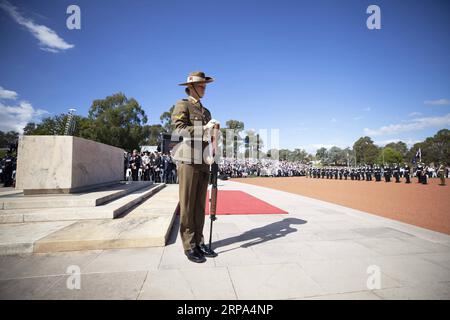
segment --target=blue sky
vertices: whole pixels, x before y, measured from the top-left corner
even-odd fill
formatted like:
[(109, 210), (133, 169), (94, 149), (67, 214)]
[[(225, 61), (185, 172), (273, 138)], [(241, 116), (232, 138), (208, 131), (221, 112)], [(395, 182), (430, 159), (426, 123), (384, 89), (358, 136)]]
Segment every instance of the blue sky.
[[(335, 1), (248, 1), (182, 1), (164, 0), (144, 1), (62, 0), (8, 1), (0, 0), (0, 130), (20, 128), (28, 121), (65, 112), (73, 106), (79, 114), (86, 115), (92, 101), (120, 91), (138, 100), (149, 117), (149, 123), (159, 123), (159, 116), (185, 94), (177, 84), (183, 82), (190, 71), (202, 70), (217, 80), (207, 88), (204, 104), (223, 125), (229, 119), (243, 120), (247, 129), (280, 129), (280, 147), (303, 148), (311, 152), (323, 145), (351, 146), (358, 137), (368, 135), (379, 144), (400, 139), (411, 144), (450, 126), (450, 1), (369, 1), (357, 0)], [(66, 26), (66, 9), (73, 3), (81, 8), (81, 30), (69, 30)], [(381, 30), (368, 30), (366, 9), (373, 3), (381, 8)]]

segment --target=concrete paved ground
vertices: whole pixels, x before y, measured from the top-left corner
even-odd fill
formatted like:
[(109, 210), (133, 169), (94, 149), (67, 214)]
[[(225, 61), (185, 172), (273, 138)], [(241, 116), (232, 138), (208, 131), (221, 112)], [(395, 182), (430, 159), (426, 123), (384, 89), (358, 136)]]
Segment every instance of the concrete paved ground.
[[(213, 228), (214, 244), (219, 256), (200, 265), (189, 262), (183, 255), (176, 222), (167, 247), (103, 250), (5, 256), (0, 257), (0, 297), (16, 299), (450, 299), (450, 236), (332, 204), (284, 192), (228, 181), (220, 181), (219, 188), (243, 190), (287, 211), (289, 215), (266, 215), (220, 216)], [(67, 289), (77, 285), (77, 275), (66, 272), (81, 271), (80, 289)], [(205, 236), (209, 234), (207, 221)]]

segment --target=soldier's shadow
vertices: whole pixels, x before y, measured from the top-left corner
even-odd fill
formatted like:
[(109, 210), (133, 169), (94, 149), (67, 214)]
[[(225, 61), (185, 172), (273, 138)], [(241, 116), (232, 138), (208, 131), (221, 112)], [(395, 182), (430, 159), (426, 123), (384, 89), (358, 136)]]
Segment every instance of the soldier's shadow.
[[(238, 248), (246, 248), (283, 237), (299, 230), (290, 225), (299, 225), (307, 223), (307, 221), (301, 219), (295, 218), (286, 218), (284, 219), (267, 225), (262, 227), (252, 229), (241, 234), (236, 236), (219, 240), (212, 243), (212, 248), (215, 250), (219, 248), (231, 245), (235, 243), (244, 242)], [(232, 248), (230, 249), (217, 251), (217, 253), (221, 253), (233, 250), (237, 248)]]

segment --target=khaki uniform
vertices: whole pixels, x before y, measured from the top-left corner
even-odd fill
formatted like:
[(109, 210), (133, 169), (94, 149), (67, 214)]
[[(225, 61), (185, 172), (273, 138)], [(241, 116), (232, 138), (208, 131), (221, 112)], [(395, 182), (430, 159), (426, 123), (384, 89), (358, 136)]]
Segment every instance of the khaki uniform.
[(207, 146), (209, 142), (203, 141), (203, 131), (202, 126), (207, 124), (211, 119), (211, 115), (208, 109), (203, 107), (192, 99), (184, 99), (177, 102), (172, 114), (172, 122), (175, 128), (175, 132), (184, 137), (183, 141), (176, 145), (173, 150), (174, 158), (178, 163), (179, 189), (180, 219), (180, 234), (182, 241), (184, 250), (192, 249), (197, 245), (204, 244), (203, 234), (203, 230), (205, 219), (205, 205), (209, 176), (210, 166), (203, 161), (203, 151)]
[(441, 164), (438, 170), (438, 175), (440, 179), (440, 183), (441, 185), (445, 185), (446, 184), (445, 177), (445, 167), (442, 165)]

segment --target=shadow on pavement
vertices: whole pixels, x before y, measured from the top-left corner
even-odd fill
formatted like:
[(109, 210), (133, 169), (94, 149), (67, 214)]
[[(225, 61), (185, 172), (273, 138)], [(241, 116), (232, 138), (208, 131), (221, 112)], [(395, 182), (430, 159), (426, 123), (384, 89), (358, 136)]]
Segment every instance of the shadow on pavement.
[[(238, 246), (241, 248), (245, 248), (283, 237), (298, 230), (295, 228), (291, 227), (291, 225), (299, 225), (307, 223), (307, 221), (301, 219), (295, 218), (285, 218), (283, 220), (269, 224), (265, 226), (257, 228), (247, 231), (240, 235), (216, 241), (212, 243), (212, 247), (215, 249), (229, 245), (237, 242), (250, 241)], [(217, 253), (225, 252), (233, 250), (238, 248), (234, 248), (232, 249), (226, 250), (218, 252)]]

